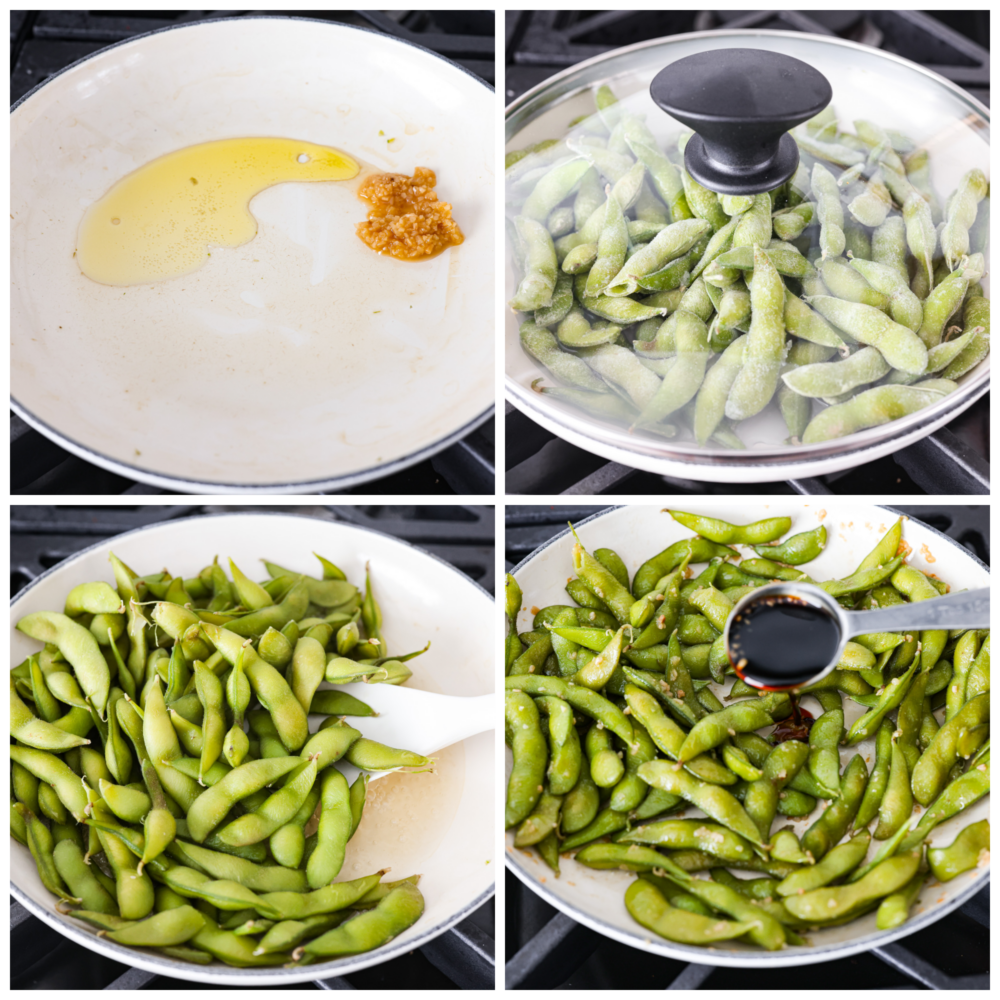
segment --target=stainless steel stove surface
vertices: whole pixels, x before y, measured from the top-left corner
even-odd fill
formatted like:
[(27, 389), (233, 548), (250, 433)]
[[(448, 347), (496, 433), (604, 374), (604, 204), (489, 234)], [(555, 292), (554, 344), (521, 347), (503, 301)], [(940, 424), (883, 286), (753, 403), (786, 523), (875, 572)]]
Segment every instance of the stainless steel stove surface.
[[(718, 29), (761, 29), (798, 31), (842, 37), (891, 52), (923, 65), (957, 84), (989, 106), (989, 14), (985, 11), (819, 11), (656, 11), (507, 11), (505, 31), (506, 68), (505, 101), (510, 102), (560, 70), (620, 46), (680, 33)], [(769, 494), (949, 495), (989, 493), (989, 394), (944, 428), (887, 459), (867, 463), (841, 473), (794, 481), (740, 484), (738, 492)], [(653, 494), (665, 491), (690, 494), (732, 494), (733, 486), (659, 476), (606, 460), (566, 442), (534, 423), (508, 403), (505, 414), (505, 492), (509, 495), (569, 494), (574, 495)]]
[[(495, 80), (494, 11), (232, 11), (11, 11), (11, 103), (55, 73), (111, 44), (154, 30), (220, 17), (238, 17), (244, 14), (286, 16), (290, 14), (351, 24), (383, 32), (429, 49), (457, 63), (492, 86)], [(65, 451), (11, 413), (11, 490), (18, 495), (74, 494), (79, 495), (178, 495), (159, 487), (133, 482)], [(336, 493), (340, 495), (360, 493), (384, 495), (494, 495), (494, 456), (495, 422), (492, 418), (456, 444), (400, 472)]]
[[(45, 570), (78, 551), (104, 539), (154, 522), (231, 511), (280, 511), (372, 528), (416, 545), (456, 567), (490, 592), (495, 593), (494, 518), (493, 508), (469, 506), (206, 506), (16, 506), (11, 507), (11, 589), (12, 595)], [(305, 982), (283, 989), (435, 989), (493, 989), (494, 980), (494, 903), (492, 899), (460, 923), (419, 950), (346, 977)], [(11, 900), (11, 988), (15, 990), (103, 989), (204, 990), (212, 987), (155, 976), (140, 969), (124, 967), (61, 936)]]
[[(767, 990), (802, 990), (820, 982), (825, 990), (989, 989), (989, 885), (966, 904), (926, 929), (887, 946), (847, 958), (802, 968), (792, 967), (761, 970), (684, 963), (655, 956), (604, 937), (579, 924), (538, 897), (510, 871), (505, 871), (506, 989), (538, 989)], [(568, 520), (575, 523), (602, 510), (594, 506), (507, 506), (505, 514), (505, 562), (508, 571), (537, 548), (565, 529)], [(990, 561), (989, 505), (971, 506), (902, 506), (894, 509), (922, 521), (960, 542), (988, 566)]]

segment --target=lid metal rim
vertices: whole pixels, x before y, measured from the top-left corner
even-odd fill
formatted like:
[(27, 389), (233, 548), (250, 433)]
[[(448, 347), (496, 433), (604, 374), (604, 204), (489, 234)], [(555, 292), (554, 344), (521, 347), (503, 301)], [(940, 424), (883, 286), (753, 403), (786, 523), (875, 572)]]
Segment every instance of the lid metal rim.
[[(659, 443), (658, 453), (637, 450), (600, 434), (598, 429), (573, 421), (555, 407), (539, 406), (532, 396), (539, 395), (506, 375), (507, 398), (519, 409), (530, 414), (541, 414), (549, 421), (597, 444), (656, 460), (658, 458), (695, 469), (730, 466), (776, 470), (787, 469), (795, 473), (797, 465), (808, 465), (826, 460), (833, 461), (862, 453), (866, 448), (875, 448), (911, 434), (925, 436), (970, 406), (989, 390), (988, 371), (979, 381), (968, 383), (933, 405), (907, 418), (862, 431), (827, 443), (733, 452), (706, 453), (693, 443), (671, 445), (667, 439)], [(617, 432), (621, 429), (608, 424), (607, 429)]]

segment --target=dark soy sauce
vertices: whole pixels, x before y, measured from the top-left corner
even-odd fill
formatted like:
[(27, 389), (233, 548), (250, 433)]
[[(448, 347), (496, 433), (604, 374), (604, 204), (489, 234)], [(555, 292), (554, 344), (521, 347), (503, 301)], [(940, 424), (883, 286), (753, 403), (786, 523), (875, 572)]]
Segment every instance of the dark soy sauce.
[(809, 711), (801, 707), (799, 698), (795, 693), (791, 693), (790, 698), (792, 710), (792, 715), (778, 723), (768, 737), (770, 743), (776, 744), (790, 740), (797, 740), (808, 743), (809, 739), (809, 732), (815, 720)]
[(748, 605), (730, 625), (728, 655), (737, 674), (753, 687), (774, 690), (792, 689), (808, 683), (828, 666), (837, 652), (840, 636), (838, 623), (829, 612), (798, 597), (786, 595), (764, 597)]

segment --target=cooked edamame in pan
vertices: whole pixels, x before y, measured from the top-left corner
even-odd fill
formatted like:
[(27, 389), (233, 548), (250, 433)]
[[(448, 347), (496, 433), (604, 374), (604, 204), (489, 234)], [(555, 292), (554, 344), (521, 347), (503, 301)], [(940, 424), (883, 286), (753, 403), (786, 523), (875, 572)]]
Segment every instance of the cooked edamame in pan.
[[(878, 909), (877, 926), (885, 930), (905, 923), (922, 890), (989, 863), (989, 822), (973, 822), (941, 844), (933, 828), (989, 794), (989, 630), (961, 629), (855, 635), (832, 673), (794, 693), (756, 691), (734, 675), (722, 642), (726, 622), (739, 598), (777, 579), (815, 582), (851, 610), (935, 599), (963, 581), (943, 581), (908, 563), (911, 553), (900, 517), (849, 577), (822, 581), (809, 566), (839, 536), (778, 516), (743, 525), (678, 510), (663, 511), (695, 534), (646, 559), (629, 579), (628, 563), (643, 552), (587, 551), (577, 537), (568, 582), (569, 603), (537, 609), (529, 633), (517, 633), (519, 612), (533, 600), (507, 575), (506, 736), (514, 759), (507, 789), (505, 826), (515, 834), (508, 850), (536, 851), (558, 878), (560, 853), (594, 869), (620, 869), (626, 910), (639, 924), (669, 941), (723, 948), (732, 939), (772, 950), (810, 943), (808, 934)], [(853, 701), (863, 714), (847, 729), (844, 709)], [(793, 717), (792, 697), (798, 698), (801, 720)], [(540, 652), (529, 659), (523, 643)]]
[[(364, 718), (376, 714), (362, 701), (319, 683), (403, 683), (411, 674), (406, 662), (423, 651), (392, 655), (381, 631), (382, 615), (369, 573), (363, 593), (334, 564), (319, 556), (323, 575), (313, 578), (264, 562), (270, 578), (256, 583), (230, 561), (231, 579), (217, 559), (189, 579), (162, 572), (142, 577), (111, 554), (117, 588), (98, 582), (73, 588), (64, 612), (38, 612), (20, 619), (17, 628), (45, 646), (11, 671), (12, 836), (28, 848), (57, 910), (97, 926), (110, 940), (202, 964), (215, 959), (237, 967), (302, 964), (378, 948), (409, 927), (424, 911), (418, 876), (382, 884), (383, 871), (339, 883), (347, 845), (361, 823), (369, 770), (430, 769), (431, 759), (364, 738)], [(350, 787), (336, 764), (343, 757), (364, 772)], [(310, 737), (308, 715), (328, 716)]]
[[(790, 445), (823, 443), (903, 418), (942, 401), (989, 352), (989, 304), (982, 287), (988, 231), (989, 181), (981, 169), (968, 169), (942, 209), (929, 184), (929, 151), (907, 140), (905, 158), (895, 151), (898, 136), (865, 119), (843, 124), (830, 107), (790, 133), (799, 145), (800, 163), (793, 177), (772, 191), (746, 196), (718, 196), (695, 182), (683, 167), (688, 131), (661, 142), (640, 116), (603, 85), (596, 93), (597, 113), (574, 120), (566, 136), (507, 154), (507, 233), (520, 285), (509, 306), (519, 315), (521, 345), (548, 373), (531, 386), (603, 419), (640, 431), (719, 448), (744, 448), (739, 425), (771, 407), (782, 414)], [(804, 355), (800, 347), (827, 349)]]

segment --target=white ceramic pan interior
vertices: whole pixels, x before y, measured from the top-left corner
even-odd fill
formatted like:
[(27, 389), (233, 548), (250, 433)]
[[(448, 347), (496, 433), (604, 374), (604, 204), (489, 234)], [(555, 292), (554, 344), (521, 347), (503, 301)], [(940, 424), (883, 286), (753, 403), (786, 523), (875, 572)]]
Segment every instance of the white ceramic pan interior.
[[(506, 862), (511, 871), (550, 904), (599, 933), (639, 949), (683, 961), (715, 965), (753, 967), (815, 963), (861, 953), (924, 929), (974, 895), (988, 880), (988, 869), (973, 869), (946, 883), (928, 882), (905, 924), (893, 931), (877, 931), (874, 912), (845, 925), (807, 934), (811, 947), (793, 946), (774, 953), (740, 942), (718, 942), (709, 949), (670, 943), (635, 923), (625, 909), (623, 894), (635, 875), (626, 872), (592, 870), (566, 857), (560, 859), (561, 875), (557, 879), (534, 849), (515, 850), (512, 830), (506, 833)], [(791, 516), (793, 523), (790, 534), (811, 529), (821, 522), (827, 526), (828, 542), (825, 552), (805, 569), (817, 580), (848, 576), (899, 516), (889, 508), (836, 502), (812, 503), (784, 501), (767, 505), (699, 504), (682, 508), (741, 524), (773, 516)], [(623, 558), (631, 576), (646, 559), (691, 533), (657, 507), (634, 507), (611, 509), (576, 525), (581, 542), (590, 551), (599, 547), (611, 547)], [(531, 628), (532, 609), (568, 602), (564, 586), (572, 574), (573, 539), (568, 530), (531, 555), (513, 571), (524, 595), (519, 631)], [(958, 543), (922, 523), (907, 520), (902, 537), (912, 546), (911, 565), (936, 575), (958, 590), (989, 586), (989, 570)], [(962, 828), (989, 815), (988, 797), (934, 829), (927, 842), (932, 846), (949, 845)], [(874, 739), (840, 750), (843, 767), (855, 753), (861, 753), (870, 772), (874, 762)], [(845, 696), (845, 720), (847, 729), (865, 710)], [(813, 819), (779, 819), (773, 830), (789, 823), (800, 838)], [(807, 696), (803, 700), (804, 707), (819, 713), (819, 705)], [(873, 841), (868, 854), (873, 855), (881, 842)], [(693, 807), (680, 815), (701, 816)]]
[[(488, 416), (493, 404), (494, 172), (494, 92), (460, 67), (425, 50), (374, 32), (326, 22), (284, 18), (250, 18), (208, 22), (153, 33), (101, 51), (48, 81), (14, 109), (11, 130), (11, 384), (14, 409), (35, 427), (81, 457), (133, 478), (197, 493), (253, 488), (283, 492), (360, 482), (405, 467), (456, 441)], [(259, 234), (241, 248), (216, 248), (206, 266), (188, 275), (144, 286), (112, 287), (86, 279), (73, 257), (81, 216), (115, 182), (150, 160), (200, 142), (251, 136), (287, 137), (340, 148), (362, 163), (362, 174), (351, 181), (279, 184), (251, 201)], [(354, 234), (368, 207), (355, 196), (366, 173), (412, 172), (419, 165), (436, 171), (438, 196), (451, 204), (466, 241), (427, 261), (405, 262), (372, 252)]]
[[(494, 690), (493, 603), (489, 595), (460, 572), (423, 551), (376, 531), (288, 515), (226, 514), (164, 523), (123, 535), (76, 554), (33, 583), (11, 603), (11, 664), (19, 663), (39, 645), (13, 629), (18, 618), (39, 610), (61, 610), (67, 592), (79, 582), (102, 580), (114, 585), (107, 555), (112, 550), (141, 575), (169, 567), (173, 572), (192, 576), (216, 554), (230, 557), (250, 576), (267, 579), (260, 560), (263, 556), (291, 569), (317, 576), (316, 550), (340, 566), (352, 582), (364, 582), (365, 563), (370, 561), (373, 585), (384, 615), (384, 634), (390, 650), (411, 651), (432, 640), (431, 650), (409, 663), (414, 675), (406, 684), (417, 689), (460, 696), (480, 695)], [(392, 880), (421, 872), (420, 888), (426, 903), (425, 914), (411, 927), (381, 950), (301, 968), (234, 969), (224, 965), (198, 966), (122, 946), (96, 936), (96, 929), (55, 911), (55, 898), (43, 887), (27, 848), (11, 841), (11, 876), (13, 897), (60, 933), (117, 961), (176, 978), (222, 985), (278, 985), (348, 974), (416, 949), (460, 921), (492, 895), (495, 871), (494, 734), (487, 731), (435, 754), (435, 773), (393, 774), (371, 784), (361, 825), (350, 844), (339, 880), (352, 879), (390, 866)], [(323, 717), (312, 716), (309, 725), (314, 732)], [(364, 733), (364, 719), (355, 719), (358, 728)]]

